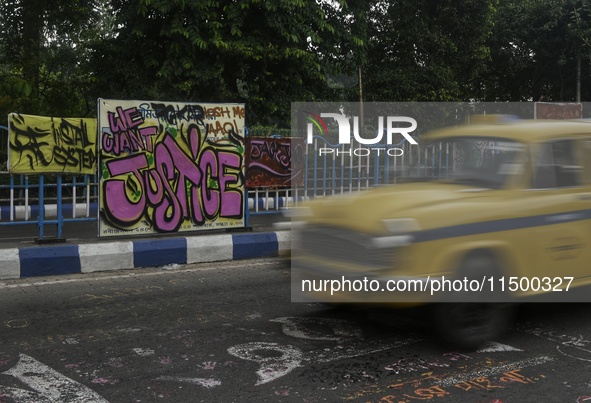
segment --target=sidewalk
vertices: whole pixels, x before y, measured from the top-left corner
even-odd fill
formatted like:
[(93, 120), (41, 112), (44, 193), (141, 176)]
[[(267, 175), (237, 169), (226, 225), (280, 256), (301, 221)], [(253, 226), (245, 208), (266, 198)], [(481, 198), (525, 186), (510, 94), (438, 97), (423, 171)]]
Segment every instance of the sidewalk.
[[(280, 214), (250, 214), (249, 219), (250, 230), (220, 231), (209, 231), (126, 238), (97, 238), (97, 221), (79, 222), (69, 222), (64, 225), (62, 234), (66, 242), (37, 244), (35, 240), (38, 236), (38, 230), (35, 224), (0, 227), (0, 279), (9, 279), (27, 277), (82, 273), (183, 264), (198, 263), (277, 256), (290, 250), (290, 231), (276, 231), (273, 227), (273, 223), (287, 220)], [(54, 226), (46, 226), (45, 232), (47, 239), (55, 236)]]

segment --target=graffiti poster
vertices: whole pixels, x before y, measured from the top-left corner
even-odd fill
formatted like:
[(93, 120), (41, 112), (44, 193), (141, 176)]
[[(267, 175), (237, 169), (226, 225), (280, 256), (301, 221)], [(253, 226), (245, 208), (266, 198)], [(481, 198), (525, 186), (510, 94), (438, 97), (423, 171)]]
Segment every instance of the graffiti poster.
[(100, 197), (99, 236), (117, 236), (244, 227), (244, 203), (245, 191), (244, 168), (244, 104), (177, 103), (148, 101), (127, 101), (99, 99), (100, 157)]
[(536, 119), (578, 119), (582, 118), (582, 109), (583, 105), (580, 103), (552, 103), (536, 102), (534, 106)]
[(247, 187), (280, 187), (303, 186), (304, 157), (304, 141), (300, 138), (246, 138), (246, 183)]
[(9, 115), (9, 158), (8, 169), (11, 174), (39, 174), (52, 173), (95, 174), (97, 166), (97, 123), (95, 118), (63, 118), (26, 115), (13, 113)]

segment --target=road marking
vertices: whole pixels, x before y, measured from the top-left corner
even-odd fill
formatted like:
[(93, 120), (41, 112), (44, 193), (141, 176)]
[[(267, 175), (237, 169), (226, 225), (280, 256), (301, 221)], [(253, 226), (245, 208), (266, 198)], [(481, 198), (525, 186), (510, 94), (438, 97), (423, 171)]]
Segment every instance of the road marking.
[(66, 402), (89, 403), (107, 403), (109, 402), (89, 388), (73, 380), (68, 378), (44, 364), (27, 355), (20, 353), (19, 360), (16, 365), (8, 370), (1, 373), (3, 375), (12, 376), (30, 387), (32, 391), (0, 385), (0, 394), (13, 399), (18, 403), (59, 403)]

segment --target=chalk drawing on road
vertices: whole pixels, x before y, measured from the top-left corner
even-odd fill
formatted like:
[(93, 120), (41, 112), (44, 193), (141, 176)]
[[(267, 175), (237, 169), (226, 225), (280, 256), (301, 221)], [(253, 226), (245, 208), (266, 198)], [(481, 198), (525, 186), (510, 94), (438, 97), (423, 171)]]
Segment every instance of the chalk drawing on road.
[(434, 384), (445, 387), (450, 386), (475, 379), (485, 377), (487, 378), (496, 375), (510, 371), (518, 370), (529, 367), (545, 364), (556, 360), (552, 357), (546, 356), (540, 356), (511, 363), (494, 367), (476, 370), (471, 372), (449, 377), (439, 380)]
[(67, 337), (64, 342), (62, 342), (63, 344), (74, 345), (81, 343), (76, 339), (72, 337)]
[(172, 359), (168, 356), (161, 356), (160, 358), (159, 356), (157, 363), (164, 365), (168, 365), (172, 364)]
[(4, 322), (5, 326), (16, 329), (29, 327), (30, 323), (27, 319), (11, 319), (13, 320), (8, 320)]
[(411, 359), (400, 359), (393, 363), (385, 366), (384, 369), (393, 373), (397, 375), (402, 374), (417, 372), (424, 372), (440, 368), (448, 368), (450, 365), (437, 359), (433, 360), (427, 360), (419, 358), (413, 358)]
[(270, 382), (288, 374), (296, 368), (309, 364), (320, 363), (328, 363), (338, 360), (357, 357), (392, 349), (420, 341), (421, 339), (389, 337), (387, 341), (378, 338), (364, 339), (362, 330), (357, 324), (344, 320), (330, 318), (310, 317), (281, 317), (270, 320), (274, 322), (281, 323), (284, 334), (297, 339), (325, 341), (332, 341), (336, 343), (335, 347), (303, 352), (297, 347), (290, 345), (267, 342), (254, 342), (237, 345), (229, 348), (227, 353), (242, 359), (259, 363), (259, 368), (256, 372), (257, 378), (256, 386)]
[(286, 397), (284, 396), (289, 396), (290, 390), (287, 386), (281, 386), (281, 389), (277, 389), (274, 391), (274, 395)]
[(28, 390), (4, 386), (0, 386), (0, 394), (4, 397), (12, 398), (16, 403), (62, 403), (66, 402), (87, 403), (107, 403), (109, 402), (89, 388), (67, 377), (29, 356), (21, 353), (19, 356), (19, 360), (16, 365), (8, 370), (1, 373), (3, 375), (12, 376), (30, 387), (33, 390)]
[(217, 365), (217, 363), (212, 361), (206, 361), (201, 364), (200, 367), (205, 370), (214, 370)]
[[(575, 354), (570, 354), (562, 350), (568, 349), (566, 348), (561, 346), (557, 346), (556, 348), (558, 352), (565, 356), (582, 361), (591, 362), (591, 358), (586, 358), (578, 356)], [(580, 349), (578, 349), (584, 351), (589, 352), (588, 350)], [(566, 346), (569, 347), (573, 347), (571, 346)]]
[(370, 339), (362, 341), (359, 341), (344, 345), (339, 345), (332, 349), (312, 352), (309, 357), (305, 358), (312, 363), (328, 363), (338, 360), (354, 358), (402, 347), (406, 345), (418, 342), (418, 339), (408, 338), (397, 339), (393, 337), (386, 341), (382, 339)]
[(118, 383), (120, 381), (116, 379), (111, 377), (105, 377), (107, 378), (98, 377), (100, 378), (95, 378), (91, 380), (91, 383), (105, 385), (114, 385)]
[(153, 356), (155, 353), (155, 351), (151, 349), (147, 348), (136, 348), (132, 349), (132, 351), (139, 356), (144, 357)]
[[(234, 356), (245, 360), (259, 363), (260, 367), (256, 372), (258, 379), (255, 386), (265, 384), (281, 377), (289, 373), (301, 365), (303, 357), (302, 351), (296, 347), (289, 345), (283, 345), (278, 343), (262, 342), (251, 342), (234, 346), (229, 348), (228, 353)], [(277, 352), (281, 356), (269, 356), (269, 352)]]
[(591, 349), (588, 348), (591, 346), (591, 340), (587, 339), (583, 336), (579, 334), (575, 335), (565, 334), (558, 331), (539, 328), (526, 328), (522, 329), (519, 329), (525, 332), (547, 340), (557, 344), (556, 350), (563, 355), (580, 361), (591, 362)]
[(453, 361), (458, 361), (469, 360), (472, 358), (471, 357), (461, 353), (455, 352), (448, 352), (450, 353), (445, 353), (443, 354), (448, 360)]
[(389, 337), (387, 342), (378, 338), (372, 339), (364, 339), (362, 329), (356, 324), (347, 320), (317, 317), (281, 317), (269, 320), (273, 322), (282, 323), (282, 331), (289, 336), (300, 339), (327, 341), (334, 341), (338, 345), (333, 349), (313, 352), (303, 359), (307, 361), (321, 363), (325, 363), (343, 359), (358, 357), (399, 347), (420, 341), (422, 339)]
[[(547, 356), (540, 356), (531, 358), (491, 367), (491, 362), (487, 362), (485, 367), (476, 368), (465, 373), (465, 365), (457, 366), (465, 362), (457, 361), (455, 370), (450, 373), (439, 373), (434, 369), (421, 373), (415, 377), (397, 382), (388, 381), (384, 384), (375, 384), (361, 390), (340, 397), (344, 400), (356, 400), (371, 395), (374, 401), (376, 395), (383, 394), (379, 402), (403, 402), (408, 403), (420, 400), (429, 400), (454, 396), (458, 393), (479, 393), (504, 389), (513, 385), (526, 384), (532, 384), (540, 380), (538, 378), (530, 377), (521, 373), (522, 369), (538, 366), (554, 361), (555, 357)], [(541, 374), (539, 378), (545, 378)], [(449, 358), (448, 354), (443, 355)], [(491, 403), (496, 401), (491, 399)]]
[(220, 381), (210, 378), (196, 378), (178, 377), (166, 376), (162, 376), (156, 379), (158, 380), (165, 381), (171, 381), (201, 386), (207, 388), (211, 388), (222, 385)]
[(143, 331), (145, 329), (137, 328), (138, 327), (134, 328), (130, 328), (116, 329), (120, 332), (125, 333), (135, 333)]
[[(324, 340), (340, 342), (348, 338), (352, 338), (363, 339), (362, 330), (355, 324), (345, 320), (315, 317), (282, 317), (269, 320), (273, 322), (281, 323), (283, 333), (289, 336), (301, 339), (320, 340)], [(332, 331), (329, 334), (325, 331), (329, 329)], [(314, 329), (321, 328), (321, 330)]]
[(250, 321), (251, 320), (256, 320), (261, 318), (263, 316), (259, 313), (254, 313), (245, 316), (245, 319)]
[(479, 353), (504, 352), (508, 352), (513, 351), (518, 352), (523, 350), (507, 345), (496, 342), (492, 341), (494, 342), (489, 342), (486, 346), (476, 351)]

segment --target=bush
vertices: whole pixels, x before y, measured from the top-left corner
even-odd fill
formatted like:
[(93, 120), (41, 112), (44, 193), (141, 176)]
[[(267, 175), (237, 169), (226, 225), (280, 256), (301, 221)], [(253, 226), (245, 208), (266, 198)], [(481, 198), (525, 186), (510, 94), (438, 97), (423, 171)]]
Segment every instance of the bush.
[(280, 128), (272, 126), (254, 126), (247, 128), (248, 137), (274, 137), (278, 136), (283, 137), (291, 137), (291, 129)]

